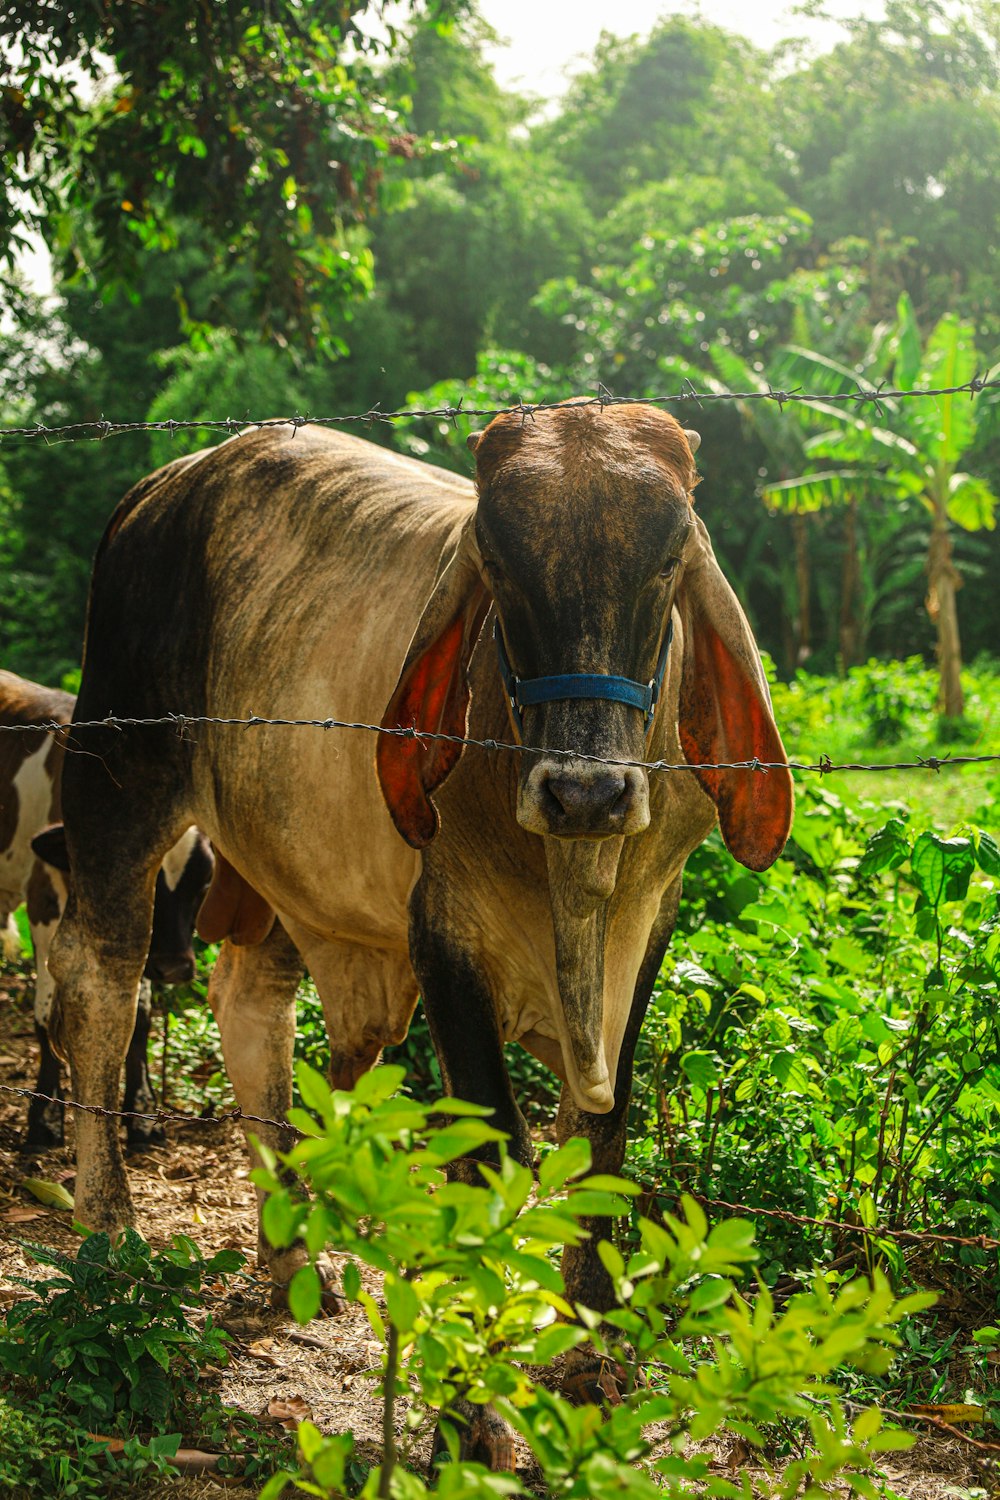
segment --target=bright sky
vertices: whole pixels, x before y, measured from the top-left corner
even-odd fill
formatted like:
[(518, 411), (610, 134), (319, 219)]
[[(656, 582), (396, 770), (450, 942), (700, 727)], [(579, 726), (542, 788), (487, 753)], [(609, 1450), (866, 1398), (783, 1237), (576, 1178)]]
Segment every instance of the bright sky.
[[(648, 34), (658, 20), (674, 15), (698, 17), (748, 37), (759, 46), (769, 48), (786, 39), (804, 36), (819, 49), (828, 48), (843, 34), (834, 22), (813, 21), (794, 15), (790, 0), (697, 0), (679, 4), (663, 0), (479, 0), (483, 17), (510, 44), (495, 53), (496, 73), (501, 84), (550, 99), (565, 88), (565, 71), (589, 57), (604, 29), (618, 35)], [(883, 15), (882, 0), (826, 0), (825, 12), (832, 17), (862, 16), (874, 19)]]

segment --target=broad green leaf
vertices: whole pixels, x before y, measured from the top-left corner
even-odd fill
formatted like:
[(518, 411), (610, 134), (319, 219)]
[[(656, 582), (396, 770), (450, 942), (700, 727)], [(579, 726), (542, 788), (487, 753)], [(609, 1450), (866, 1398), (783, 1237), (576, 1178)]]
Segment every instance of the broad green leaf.
[[(910, 403), (907, 412), (907, 430), (912, 432), (935, 465), (953, 467), (971, 444), (975, 435), (976, 411), (967, 393), (922, 399)], [(928, 339), (916, 384), (924, 388), (940, 388), (961, 385), (970, 380), (981, 362), (975, 350), (973, 326), (950, 313), (941, 318)]]
[(712, 1052), (693, 1050), (685, 1054), (681, 1059), (681, 1066), (691, 1083), (705, 1090), (718, 1082), (720, 1075), (716, 1059)]
[(410, 1333), (419, 1315), (420, 1305), (416, 1292), (408, 1280), (395, 1275), (389, 1275), (384, 1279), (383, 1290), (388, 1313), (392, 1322), (400, 1332)]
[(790, 1050), (784, 1050), (775, 1054), (770, 1063), (770, 1072), (786, 1091), (801, 1094), (807, 1091), (809, 1083), (809, 1071), (801, 1056)]
[(320, 1310), (322, 1294), (322, 1287), (319, 1275), (315, 1266), (308, 1264), (299, 1269), (292, 1278), (288, 1288), (288, 1308), (297, 1322), (306, 1323), (312, 1320)]
[(851, 973), (859, 974), (870, 968), (871, 958), (857, 941), (845, 935), (838, 935), (831, 943), (828, 952), (829, 960)]
[(984, 830), (978, 830), (975, 835), (977, 862), (982, 870), (990, 876), (1000, 876), (1000, 847), (992, 836)]
[(904, 863), (911, 853), (911, 847), (906, 835), (906, 826), (900, 819), (893, 818), (869, 837), (864, 854), (857, 868), (858, 875), (863, 878), (898, 867)]
[(965, 473), (954, 473), (949, 480), (948, 515), (956, 524), (969, 531), (985, 529), (992, 530), (995, 525), (995, 516), (998, 499), (983, 479)]
[(539, 1190), (545, 1194), (555, 1192), (571, 1179), (583, 1175), (591, 1167), (592, 1155), (590, 1141), (581, 1137), (573, 1137), (561, 1147), (545, 1156), (540, 1165), (538, 1173)]
[(897, 302), (897, 323), (894, 338), (896, 356), (894, 370), (894, 380), (899, 389), (908, 390), (913, 388), (919, 371), (921, 359), (921, 338), (912, 301), (908, 293), (903, 292)]
[(911, 872), (918, 889), (930, 906), (935, 909), (943, 902), (964, 899), (975, 864), (975, 855), (970, 839), (961, 837), (948, 840), (928, 832), (919, 836), (914, 845), (911, 860)]
[(357, 1264), (353, 1261), (347, 1261), (343, 1267), (342, 1276), (342, 1289), (345, 1297), (352, 1302), (357, 1301), (361, 1286), (361, 1278)]

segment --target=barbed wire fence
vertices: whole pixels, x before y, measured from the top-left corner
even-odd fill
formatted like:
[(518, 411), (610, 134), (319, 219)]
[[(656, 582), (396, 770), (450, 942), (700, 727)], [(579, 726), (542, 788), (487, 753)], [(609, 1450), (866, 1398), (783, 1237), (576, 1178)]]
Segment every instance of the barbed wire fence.
[(1000, 391), (1000, 374), (992, 371), (956, 385), (910, 389), (891, 388), (886, 382), (865, 384), (859, 379), (854, 390), (834, 392), (804, 391), (801, 387), (756, 389), (743, 392), (698, 390), (689, 380), (673, 393), (642, 395), (618, 395), (602, 383), (596, 392), (555, 401), (525, 402), (519, 398), (504, 406), (480, 407), (463, 403), (429, 408), (408, 407), (385, 411), (377, 404), (363, 412), (329, 416), (298, 415), (260, 419), (251, 416), (218, 418), (166, 419), (154, 421), (114, 421), (103, 418), (59, 424), (0, 425), (0, 444), (11, 439), (41, 439), (47, 441), (100, 441), (110, 437), (133, 433), (177, 433), (196, 430), (223, 432), (235, 437), (245, 432), (289, 427), (294, 433), (305, 427), (374, 426), (423, 419), (454, 423), (460, 418), (490, 419), (512, 413), (527, 421), (542, 413), (573, 407), (667, 406), (675, 403), (700, 406), (723, 401), (748, 402), (770, 400), (782, 407), (787, 404), (827, 403), (871, 409), (881, 418), (886, 402), (966, 394), (971, 398), (985, 391)]
[(825, 754), (814, 761), (791, 759), (783, 761), (762, 761), (757, 758), (731, 762), (702, 762), (624, 759), (597, 755), (575, 749), (560, 749), (495, 739), (452, 734), (411, 727), (399, 727), (329, 717), (321, 719), (276, 718), (251, 714), (243, 717), (221, 717), (172, 713), (148, 718), (111, 715), (102, 718), (65, 723), (53, 720), (14, 724), (0, 724), (0, 734), (28, 735), (42, 733), (60, 736), (68, 753), (94, 754), (73, 743), (74, 733), (104, 729), (173, 728), (180, 738), (189, 738), (189, 731), (201, 726), (246, 729), (276, 727), (358, 731), (424, 743), (438, 742), (490, 751), (539, 756), (659, 773), (717, 770), (764, 773), (779, 770), (826, 775), (836, 772), (924, 770), (938, 772), (947, 767), (1000, 762), (1000, 752), (969, 755), (920, 756), (915, 760), (892, 762), (835, 762)]
[[(887, 1239), (910, 1244), (937, 1244), (978, 1249), (986, 1252), (1000, 1250), (1000, 1240), (987, 1235), (964, 1236), (946, 1233), (897, 1228), (891, 1226), (854, 1224), (827, 1217), (819, 1218), (779, 1209), (734, 1202), (693, 1192), (694, 1197), (705, 1206), (753, 1216), (759, 1216), (800, 1225), (813, 1226), (872, 1240)], [(237, 1106), (212, 1114), (197, 1115), (175, 1110), (116, 1110), (41, 1093), (31, 1089), (0, 1083), (0, 1093), (24, 1099), (34, 1099), (103, 1118), (121, 1120), (139, 1120), (152, 1124), (175, 1125), (187, 1128), (229, 1126), (235, 1124), (264, 1126), (290, 1138), (301, 1135), (288, 1122), (247, 1113)], [(652, 1195), (660, 1201), (673, 1201), (674, 1196), (656, 1192)]]

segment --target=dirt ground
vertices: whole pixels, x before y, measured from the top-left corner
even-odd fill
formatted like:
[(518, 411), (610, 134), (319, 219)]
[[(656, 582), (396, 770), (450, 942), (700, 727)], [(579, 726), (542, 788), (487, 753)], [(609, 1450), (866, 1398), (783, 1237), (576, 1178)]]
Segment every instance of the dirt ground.
[[(230, 1247), (245, 1251), (251, 1276), (226, 1293), (207, 1298), (208, 1309), (232, 1336), (232, 1356), (222, 1380), (222, 1400), (255, 1416), (266, 1417), (278, 1401), (313, 1419), (324, 1432), (351, 1431), (362, 1454), (377, 1455), (382, 1414), (376, 1390), (379, 1349), (358, 1306), (351, 1306), (339, 1318), (321, 1318), (303, 1329), (269, 1307), (267, 1286), (255, 1266), (255, 1207), (241, 1131), (231, 1124), (201, 1124), (171, 1127), (167, 1144), (130, 1159), (130, 1176), (142, 1233), (156, 1246), (180, 1231), (192, 1237), (206, 1253)], [(73, 1186), (72, 1125), (67, 1131), (68, 1146), (30, 1159), (18, 1153), (27, 1101), (0, 1093), (0, 1311), (19, 1291), (12, 1278), (24, 1273), (28, 1262), (18, 1240), (35, 1240), (72, 1253), (78, 1244), (66, 1212), (43, 1207), (20, 1186), (26, 1175)], [(924, 1434), (908, 1454), (890, 1456), (883, 1473), (892, 1490), (910, 1500), (956, 1500), (1000, 1496), (1000, 1477), (995, 1463), (964, 1441)], [(23, 1089), (34, 1085), (36, 1058), (28, 985), (9, 975), (0, 977), (0, 1084)], [(184, 1478), (167, 1487), (142, 1485), (143, 1497), (162, 1494), (181, 1500), (256, 1493), (256, 1489), (230, 1481), (225, 1487), (206, 1476)], [(721, 1473), (734, 1474), (723, 1453), (716, 1455)], [(527, 1451), (520, 1456), (527, 1472)]]

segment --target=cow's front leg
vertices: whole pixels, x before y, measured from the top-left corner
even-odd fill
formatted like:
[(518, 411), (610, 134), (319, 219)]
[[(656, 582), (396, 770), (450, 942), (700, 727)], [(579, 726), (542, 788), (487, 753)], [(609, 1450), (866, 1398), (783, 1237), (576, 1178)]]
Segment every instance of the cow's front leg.
[(82, 882), (79, 878), (55, 937), (49, 963), (57, 991), (49, 1026), (50, 1041), (70, 1064), (70, 1097), (86, 1107), (74, 1112), (77, 1144), (75, 1217), (90, 1228), (116, 1234), (135, 1220), (119, 1138), (119, 1096), (122, 1065), (134, 1027), (138, 991), (149, 938), (152, 903), (152, 871), (144, 886), (139, 877), (127, 893), (118, 886), (111, 901), (96, 882), (89, 884), (86, 906), (79, 894)]
[[(410, 950), (446, 1094), (492, 1109), (491, 1124), (508, 1135), (510, 1153), (524, 1165), (533, 1165), (533, 1151), (528, 1128), (515, 1098), (505, 1060), (497, 1009), (481, 968), (465, 943), (448, 929), (445, 913), (435, 914), (433, 900), (418, 885), (411, 900)], [(465, 1165), (456, 1164), (468, 1182), (481, 1182), (472, 1160), (497, 1160), (495, 1149), (487, 1146)]]
[[(511, 1153), (522, 1163), (531, 1166), (533, 1157), (529, 1130), (515, 1099), (506, 1066), (496, 1008), (481, 970), (444, 922), (432, 920), (433, 905), (418, 886), (411, 901), (411, 959), (420, 987), (446, 1094), (491, 1108), (493, 1126), (508, 1133)], [(512, 1430), (494, 1408), (457, 1400), (448, 1415), (460, 1432), (460, 1457), (482, 1463), (494, 1471), (513, 1470), (516, 1462)], [(483, 1183), (477, 1167), (480, 1160), (497, 1161), (495, 1149), (491, 1146), (451, 1165), (449, 1175), (473, 1184)], [(434, 1441), (432, 1465), (444, 1447), (439, 1431)]]
[[(613, 1110), (601, 1116), (578, 1109), (567, 1087), (562, 1090), (557, 1121), (557, 1138), (560, 1146), (573, 1137), (583, 1137), (590, 1141), (593, 1173), (619, 1175), (624, 1160), (635, 1050), (652, 991), (676, 918), (681, 892), (680, 877), (665, 895), (636, 983), (629, 1019), (619, 1059)], [(596, 1217), (580, 1220), (590, 1237), (578, 1245), (566, 1246), (561, 1264), (568, 1300), (602, 1313), (616, 1305), (612, 1282), (597, 1253), (597, 1244), (612, 1237), (612, 1220)], [(576, 1401), (598, 1402), (618, 1399), (625, 1372), (596, 1355), (586, 1344), (568, 1354), (562, 1384), (564, 1392)]]

